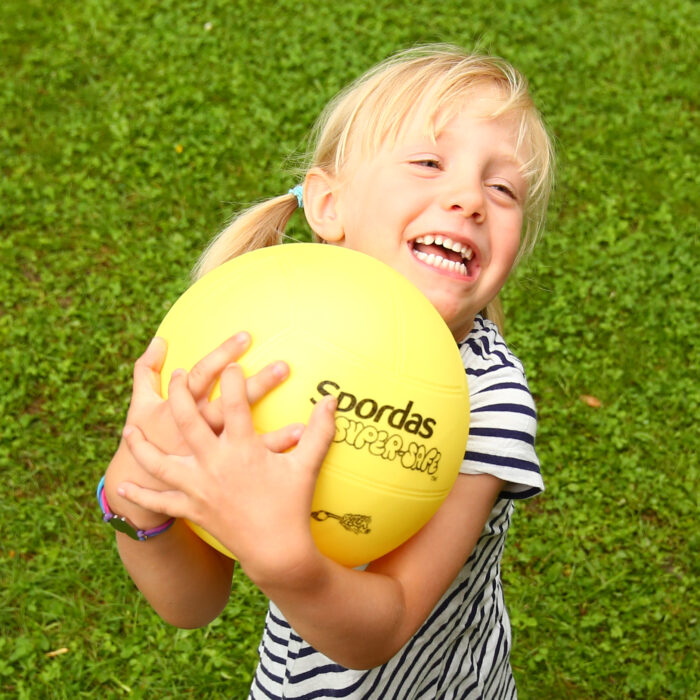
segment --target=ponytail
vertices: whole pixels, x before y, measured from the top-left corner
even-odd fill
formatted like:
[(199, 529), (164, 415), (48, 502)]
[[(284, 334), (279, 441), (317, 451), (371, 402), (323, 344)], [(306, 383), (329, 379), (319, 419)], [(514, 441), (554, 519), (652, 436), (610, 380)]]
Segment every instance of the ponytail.
[(282, 240), (287, 223), (298, 207), (297, 198), (293, 193), (283, 195), (264, 201), (241, 212), (232, 220), (230, 224), (213, 239), (199, 259), (191, 274), (194, 282), (216, 267), (239, 255), (253, 250), (278, 244)]

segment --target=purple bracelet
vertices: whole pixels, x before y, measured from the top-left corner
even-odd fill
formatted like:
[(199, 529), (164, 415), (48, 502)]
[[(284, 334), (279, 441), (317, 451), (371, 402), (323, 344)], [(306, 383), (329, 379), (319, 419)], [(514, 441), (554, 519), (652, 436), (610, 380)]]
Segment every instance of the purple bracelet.
[(175, 523), (175, 518), (171, 518), (158, 527), (147, 530), (138, 529), (131, 525), (123, 516), (119, 516), (111, 512), (104, 492), (105, 476), (103, 476), (98, 485), (96, 494), (98, 502), (103, 514), (103, 521), (107, 523), (116, 530), (125, 534), (134, 540), (143, 541), (156, 536), (168, 530)]

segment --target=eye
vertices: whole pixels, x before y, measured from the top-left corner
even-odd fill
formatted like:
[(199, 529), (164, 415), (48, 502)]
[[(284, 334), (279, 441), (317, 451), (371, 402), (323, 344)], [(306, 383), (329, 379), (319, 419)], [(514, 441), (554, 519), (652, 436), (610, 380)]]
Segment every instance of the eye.
[(440, 161), (434, 158), (424, 158), (420, 159), (412, 160), (410, 164), (431, 169), (441, 169), (441, 165)]
[(490, 186), (494, 189), (504, 194), (514, 200), (518, 199), (516, 191), (511, 187), (503, 183), (494, 183)]

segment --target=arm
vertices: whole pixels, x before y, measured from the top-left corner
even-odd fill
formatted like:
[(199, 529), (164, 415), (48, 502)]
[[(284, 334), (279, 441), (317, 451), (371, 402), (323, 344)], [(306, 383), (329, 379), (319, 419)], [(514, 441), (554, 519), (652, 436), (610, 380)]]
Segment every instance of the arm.
[[(195, 535), (183, 521), (177, 521), (167, 532), (144, 542), (135, 541), (121, 533), (116, 533), (117, 546), (125, 567), (139, 589), (163, 619), (178, 627), (198, 627), (208, 623), (218, 615), (228, 600), (234, 563)], [(188, 448), (172, 418), (169, 404), (160, 397), (160, 370), (165, 359), (166, 343), (157, 337), (135, 365), (133, 395), (126, 422), (138, 426), (154, 442), (170, 452), (187, 455)], [(158, 491), (168, 488), (162, 481), (147, 472), (136, 462), (123, 439), (106, 472), (105, 492), (112, 511), (124, 516), (136, 527), (147, 529), (159, 525), (168, 517), (167, 513), (150, 511), (122, 498), (116, 487), (124, 479)], [(223, 423), (219, 401), (209, 402), (208, 398), (216, 379), (228, 362), (239, 357), (246, 349), (250, 340), (247, 334), (238, 334), (227, 341), (196, 365), (189, 374), (188, 386), (200, 410), (215, 431), (220, 431)], [(270, 365), (248, 381), (246, 388), (250, 401), (254, 402), (286, 378), (286, 365)], [(269, 445), (272, 449), (285, 449), (295, 443), (288, 432), (272, 436)]]
[(264, 449), (252, 426), (249, 408), (243, 397), (241, 371), (231, 367), (222, 374), (225, 426), (221, 436), (214, 436), (197, 412), (182, 375), (174, 377), (169, 390), (175, 417), (192, 451), (192, 457), (166, 456), (135, 430), (129, 434), (128, 445), (143, 467), (170, 485), (168, 492), (155, 492), (126, 483), (121, 486), (127, 499), (156, 511), (178, 513), (200, 524), (235, 553), (248, 576), (277, 604), (298, 633), (312, 646), (347, 667), (372, 668), (394, 655), (416, 631), (454, 579), (474, 548), (501, 487), (501, 481), (488, 475), (461, 476), (436, 516), (410, 541), (361, 572), (341, 566), (320, 554), (310, 535), (309, 514), (316, 476), (334, 433), (333, 396), (316, 405), (308, 427), (295, 450), (286, 454), (272, 454)]
[[(182, 520), (177, 520), (169, 530), (158, 536), (143, 542), (133, 540), (123, 533), (115, 532), (117, 546), (122, 562), (137, 587), (160, 616), (167, 622), (179, 627), (193, 628), (205, 625), (219, 614), (228, 600), (234, 563), (199, 539)], [(150, 512), (124, 500), (116, 491), (116, 484), (126, 477), (159, 489), (164, 486), (146, 480), (134, 467), (134, 460), (123, 443), (117, 451), (107, 471), (105, 493), (111, 509), (124, 516), (135, 526), (145, 529), (159, 525), (168, 515)]]
[(366, 571), (349, 570), (319, 555), (314, 568), (310, 567), (293, 587), (273, 579), (253, 579), (276, 604), (296, 631), (312, 646), (346, 667), (366, 669), (385, 663), (414, 635), (455, 578), (474, 548), (502, 485), (500, 480), (487, 474), (459, 476), (450, 494), (434, 517), (408, 542), (370, 565)]

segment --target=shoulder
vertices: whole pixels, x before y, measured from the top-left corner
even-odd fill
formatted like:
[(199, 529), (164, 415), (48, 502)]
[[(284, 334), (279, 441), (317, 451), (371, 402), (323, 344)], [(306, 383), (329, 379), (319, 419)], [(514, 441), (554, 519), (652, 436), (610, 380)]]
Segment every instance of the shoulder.
[(491, 473), (507, 482), (502, 496), (513, 498), (527, 498), (543, 490), (539, 462), (535, 450), (537, 420), (535, 404), (529, 388), (522, 363), (510, 350), (493, 322), (477, 316), (473, 330), (459, 345), (469, 384), (471, 417), (468, 443), (462, 468), (463, 473)]
[(492, 322), (477, 316), (473, 330), (459, 345), (461, 355), (468, 380), (472, 414), (475, 410), (483, 410), (484, 405), (492, 406), (494, 397), (505, 398), (522, 407), (523, 412), (535, 418), (535, 408), (522, 363), (510, 350), (497, 328)]
[(464, 340), (458, 344), (467, 375), (470, 381), (470, 393), (473, 393), (472, 385), (480, 386), (492, 383), (494, 375), (509, 375), (526, 385), (524, 368), (521, 362), (511, 351), (494, 323), (477, 315), (473, 328)]

